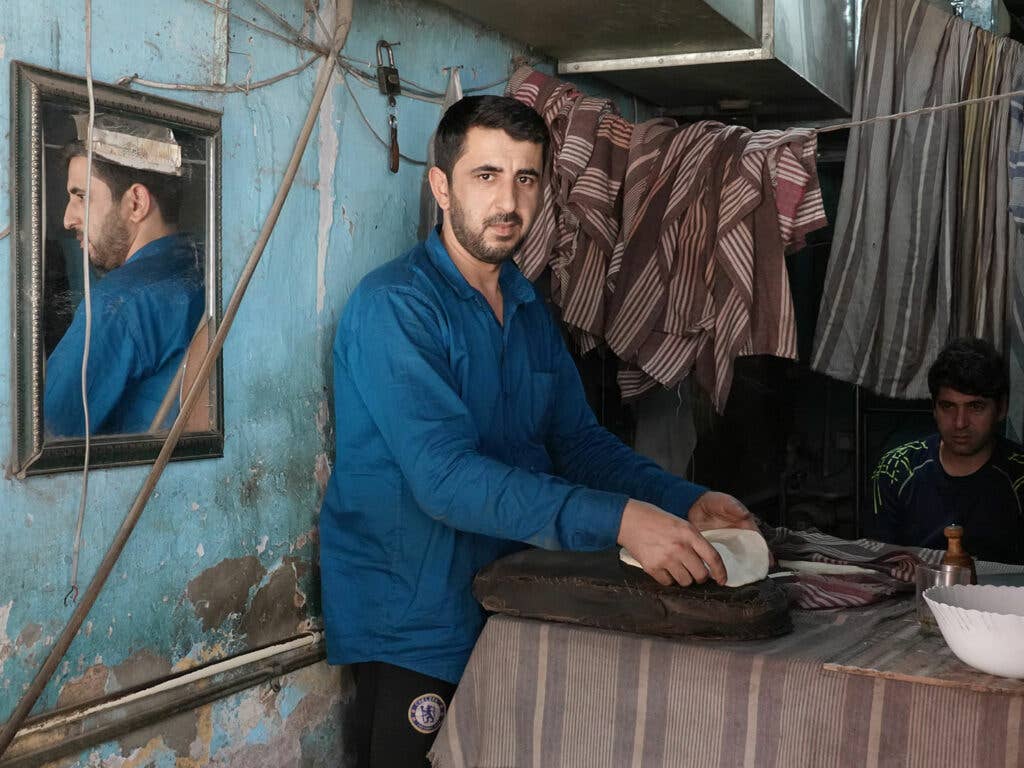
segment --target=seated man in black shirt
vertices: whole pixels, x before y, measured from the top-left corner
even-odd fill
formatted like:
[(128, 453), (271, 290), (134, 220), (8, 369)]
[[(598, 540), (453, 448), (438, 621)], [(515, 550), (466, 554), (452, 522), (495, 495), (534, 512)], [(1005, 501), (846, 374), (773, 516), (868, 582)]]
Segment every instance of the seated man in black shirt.
[(946, 549), (943, 527), (957, 522), (964, 527), (964, 548), (976, 558), (1007, 563), (1024, 563), (1024, 448), (1001, 437), (999, 427), (1007, 412), (1008, 378), (1005, 362), (990, 343), (976, 339), (957, 339), (944, 347), (929, 370), (928, 381), (939, 434), (902, 445), (883, 455), (873, 475), (875, 523), (871, 536), (883, 542)]

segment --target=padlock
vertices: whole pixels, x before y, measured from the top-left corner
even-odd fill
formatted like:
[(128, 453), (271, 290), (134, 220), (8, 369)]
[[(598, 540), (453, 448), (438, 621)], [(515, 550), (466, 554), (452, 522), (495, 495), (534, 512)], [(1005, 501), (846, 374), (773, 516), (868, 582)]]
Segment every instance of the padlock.
[[(395, 62), (392, 44), (384, 40), (379, 40), (376, 47), (377, 65), (377, 80), (380, 93), (387, 96), (390, 106), (395, 106), (395, 97), (401, 93), (401, 88), (399, 74)], [(383, 50), (387, 50), (388, 64), (384, 65), (383, 56)]]

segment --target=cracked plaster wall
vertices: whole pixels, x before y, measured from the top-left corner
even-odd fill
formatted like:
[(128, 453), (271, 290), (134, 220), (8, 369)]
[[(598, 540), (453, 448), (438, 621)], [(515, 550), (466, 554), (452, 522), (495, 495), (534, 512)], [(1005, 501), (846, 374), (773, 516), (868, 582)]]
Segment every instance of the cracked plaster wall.
[[(291, 193), (224, 349), (226, 444), (223, 459), (171, 463), (107, 585), (34, 712), (83, 701), (281, 639), (317, 624), (320, 598), (315, 568), (317, 513), (332, 454), (330, 347), (338, 315), (353, 287), (366, 272), (406, 250), (415, 241), (422, 169), (405, 162), (396, 176), (387, 171), (386, 158), (336, 76)], [(0, 666), (0, 722), (5, 721), (72, 612), (64, 606), (81, 478), (76, 473), (0, 481)], [(127, 14), (122, 0), (93, 1), (93, 77), (108, 83), (133, 72), (147, 79), (195, 83), (262, 79), (296, 66), (306, 54), (233, 21), (226, 26), (199, 0), (134, 0)], [(315, 67), (297, 77), (247, 94), (172, 93), (175, 98), (223, 111), (222, 213), (224, 294), (228, 296), (274, 196), (311, 96)], [(402, 75), (443, 92), (443, 67), (462, 64), (465, 89), (506, 77), (509, 59), (528, 50), (424, 1), (358, 0), (345, 55), (372, 61), (377, 38), (402, 42), (394, 51)], [(245, 756), (255, 727), (270, 742), (286, 731), (294, 714), (263, 707), (263, 694), (254, 690), (206, 708), (199, 739), (123, 740), (61, 765), (173, 765), (175, 755), (201, 766), (218, 755), (236, 755), (239, 764), (259, 765)], [(0, 18), (0, 157), (10, 157), (10, 62), (14, 59), (75, 74), (84, 74), (83, 2), (75, 0), (7, 0)], [(145, 477), (145, 467), (93, 471), (82, 547), (81, 582), (87, 583)], [(420, 158), (440, 112), (436, 105), (401, 99), (398, 114), (402, 152)], [(307, 734), (309, 754), (338, 746), (332, 714), (344, 693), (319, 688)], [(383, 135), (388, 124), (384, 100), (375, 90), (351, 83), (368, 118)], [(0, 241), (0, 297), (11, 296), (8, 238)], [(272, 0), (268, 3), (296, 26), (302, 23), (301, 0)], [(0, 231), (10, 222), (10, 177), (0, 172)], [(310, 675), (297, 674), (291, 690), (296, 712), (310, 696)], [(246, 724), (216, 727), (217, 713), (248, 706)], [(10, 359), (10, 311), (0, 311), (0, 359)], [(231, 0), (231, 10), (273, 26), (250, 0)], [(11, 398), (1, 397), (0, 435), (11, 435)], [(9, 366), (0, 366), (0, 392), (10, 392)], [(10, 444), (0, 443), (0, 462), (9, 462)], [(633, 102), (623, 99), (623, 112), (632, 115)]]
[(345, 763), (338, 759), (343, 750), (337, 726), (345, 700), (339, 693), (343, 686), (340, 670), (322, 663), (282, 676), (278, 685), (264, 684), (200, 707), (139, 730), (117, 741), (96, 746), (77, 755), (47, 763), (43, 768), (200, 768), (204, 766), (243, 766), (247, 768), (287, 768), (294, 765), (309, 768), (334, 768)]

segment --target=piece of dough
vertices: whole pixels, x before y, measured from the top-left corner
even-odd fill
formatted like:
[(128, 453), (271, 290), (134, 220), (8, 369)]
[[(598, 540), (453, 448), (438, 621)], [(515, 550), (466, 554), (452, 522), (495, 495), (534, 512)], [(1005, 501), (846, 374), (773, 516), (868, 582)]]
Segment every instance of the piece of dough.
[[(727, 574), (726, 587), (740, 587), (766, 578), (769, 567), (769, 551), (765, 540), (758, 532), (742, 529), (714, 529), (701, 532), (703, 536), (710, 542), (722, 558)], [(620, 548), (620, 557), (622, 562), (635, 567), (642, 568), (641, 564), (624, 548)]]

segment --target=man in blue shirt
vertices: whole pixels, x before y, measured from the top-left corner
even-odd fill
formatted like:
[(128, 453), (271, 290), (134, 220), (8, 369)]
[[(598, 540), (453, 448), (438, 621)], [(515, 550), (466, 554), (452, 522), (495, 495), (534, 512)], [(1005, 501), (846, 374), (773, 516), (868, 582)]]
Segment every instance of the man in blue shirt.
[[(203, 252), (191, 238), (176, 231), (183, 187), (177, 176), (123, 166), (94, 156), (90, 193), (89, 257), (95, 271), (104, 276), (92, 286), (92, 319), (87, 376), (90, 434), (143, 433), (164, 428), (177, 416), (178, 400), (171, 392), (171, 406), (159, 425), (153, 422), (173, 382), (205, 308)], [(86, 429), (81, 386), (81, 372), (86, 332), (85, 301), (78, 306), (71, 324), (45, 363), (44, 428), (53, 437), (81, 437)], [(86, 183), (86, 148), (77, 141), (66, 148), (68, 201), (63, 222), (84, 246), (84, 206)]]
[(938, 434), (899, 446), (883, 455), (873, 475), (875, 519), (871, 535), (880, 541), (945, 550), (947, 543), (942, 529), (957, 523), (964, 527), (963, 547), (977, 558), (999, 562), (1024, 564), (1024, 448), (1002, 437), (999, 428), (1007, 412), (1008, 380), (1006, 364), (991, 344), (979, 339), (964, 338), (951, 341), (940, 353), (927, 374)]
[(444, 215), (442, 226), (409, 252), (367, 276), (352, 294), (340, 321), (333, 350), (337, 456), (320, 519), (322, 590), (330, 662), (352, 665), (356, 682), (355, 721), (350, 728), (360, 766), (421, 766), (485, 619), (470, 590), (475, 572), (497, 558), (526, 546), (593, 551), (621, 544), (662, 584), (726, 580), (724, 564), (698, 530), (732, 526), (757, 529), (747, 511), (731, 496), (712, 492), (666, 473), (600, 427), (585, 400), (579, 375), (548, 309), (510, 260), (538, 211), (548, 135), (542, 118), (512, 98), (466, 97), (447, 110), (434, 138), (437, 164), (429, 173), (432, 190)]

